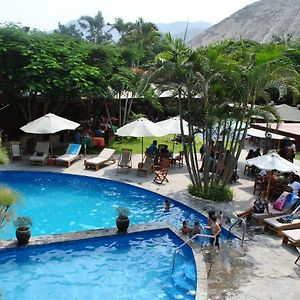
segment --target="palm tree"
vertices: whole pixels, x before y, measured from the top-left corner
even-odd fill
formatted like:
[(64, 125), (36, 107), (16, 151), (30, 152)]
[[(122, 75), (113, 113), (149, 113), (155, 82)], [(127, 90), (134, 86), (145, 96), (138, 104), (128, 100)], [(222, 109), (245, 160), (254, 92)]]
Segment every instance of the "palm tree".
[(111, 34), (108, 33), (104, 31), (105, 22), (101, 12), (99, 10), (95, 17), (87, 16), (82, 16), (79, 20), (79, 24), (81, 28), (87, 31), (86, 38), (90, 41), (94, 42), (98, 44), (105, 44), (111, 42), (111, 38), (112, 38)]
[(131, 22), (123, 22), (125, 21), (121, 18), (116, 18), (115, 21), (115, 23), (111, 24), (107, 24), (111, 26), (109, 32), (114, 29), (117, 30), (120, 35), (120, 41), (121, 41), (124, 35), (128, 34), (128, 33), (131, 29), (133, 25), (133, 23)]

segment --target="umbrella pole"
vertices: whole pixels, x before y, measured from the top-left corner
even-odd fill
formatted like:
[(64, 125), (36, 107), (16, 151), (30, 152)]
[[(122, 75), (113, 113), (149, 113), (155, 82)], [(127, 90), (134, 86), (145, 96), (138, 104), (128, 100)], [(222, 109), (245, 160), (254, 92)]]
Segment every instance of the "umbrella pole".
[(266, 201), (269, 201), (269, 195), (271, 184), (272, 170), (268, 172), (268, 182), (266, 196)]
[(176, 133), (175, 135), (174, 133), (173, 142), (173, 156), (174, 156), (175, 142)]
[(143, 136), (142, 138), (142, 162), (144, 158), (143, 145)]

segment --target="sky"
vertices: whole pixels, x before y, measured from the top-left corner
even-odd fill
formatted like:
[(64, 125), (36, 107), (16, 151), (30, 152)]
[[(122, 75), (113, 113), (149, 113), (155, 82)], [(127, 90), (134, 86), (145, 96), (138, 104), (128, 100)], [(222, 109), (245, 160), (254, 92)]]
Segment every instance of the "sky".
[(58, 27), (58, 23), (65, 24), (70, 21), (79, 19), (82, 15), (94, 16), (101, 10), (105, 23), (113, 23), (116, 18), (121, 18), (125, 21), (135, 22), (138, 18), (142, 17), (145, 21), (155, 23), (169, 23), (177, 21), (193, 22), (198, 21), (206, 21), (210, 23), (215, 24), (247, 5), (257, 1), (258, 0), (147, 0), (149, 1), (141, 0), (0, 0), (0, 23), (12, 22), (15, 23), (44, 31), (56, 29)]

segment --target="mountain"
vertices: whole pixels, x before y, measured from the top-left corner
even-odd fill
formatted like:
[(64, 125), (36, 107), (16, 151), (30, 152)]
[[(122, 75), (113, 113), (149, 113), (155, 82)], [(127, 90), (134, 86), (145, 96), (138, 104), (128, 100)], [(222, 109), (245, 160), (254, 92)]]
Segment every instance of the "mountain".
[(161, 23), (157, 23), (156, 25), (159, 30), (163, 33), (167, 33), (169, 32), (173, 38), (180, 38), (184, 39), (185, 33), (187, 27), (186, 41), (190, 41), (189, 40), (203, 32), (212, 25), (212, 24), (202, 21), (198, 21), (200, 22), (189, 22), (191, 23), (185, 22)]
[(206, 45), (214, 43), (227, 39), (231, 39), (238, 40), (242, 38), (256, 41), (260, 43), (266, 43), (271, 42), (274, 37), (281, 37), (286, 38), (290, 37), (295, 38), (300, 38), (300, 0), (261, 0), (245, 7), (205, 31), (205, 32), (194, 38), (188, 43), (194, 49), (203, 45)]

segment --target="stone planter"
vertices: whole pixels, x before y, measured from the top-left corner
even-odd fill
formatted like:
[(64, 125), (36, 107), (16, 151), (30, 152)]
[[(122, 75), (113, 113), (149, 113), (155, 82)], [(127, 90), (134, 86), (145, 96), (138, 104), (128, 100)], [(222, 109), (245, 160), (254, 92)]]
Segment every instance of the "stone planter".
[(28, 244), (29, 240), (31, 236), (31, 233), (30, 228), (24, 229), (26, 230), (19, 228), (17, 228), (16, 231), (16, 237), (18, 241), (19, 246), (20, 245), (24, 245)]
[(119, 232), (126, 232), (129, 226), (130, 221), (127, 217), (127, 219), (121, 219), (117, 218), (116, 221), (116, 225), (118, 229)]

